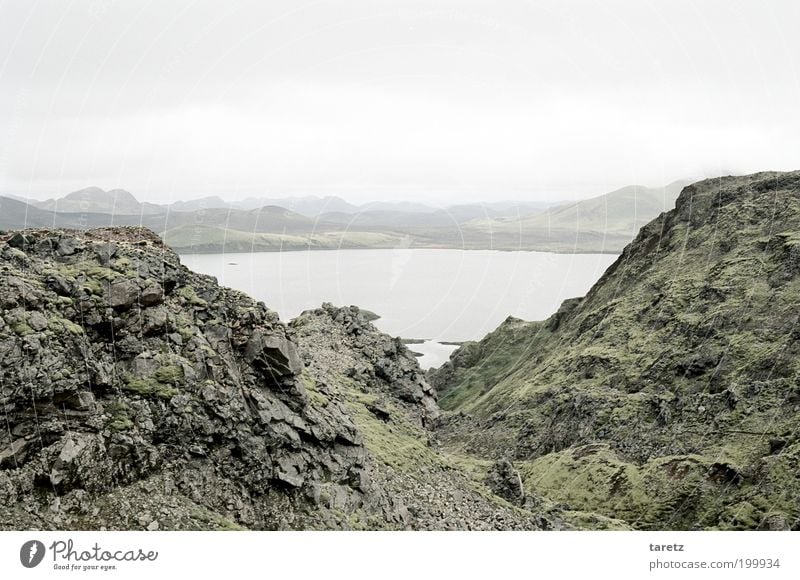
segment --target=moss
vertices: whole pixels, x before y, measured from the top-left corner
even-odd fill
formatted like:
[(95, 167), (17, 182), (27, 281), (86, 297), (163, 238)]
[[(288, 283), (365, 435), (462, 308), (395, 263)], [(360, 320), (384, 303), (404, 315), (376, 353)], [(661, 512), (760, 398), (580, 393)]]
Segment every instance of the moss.
[(354, 420), (364, 438), (365, 445), (374, 457), (385, 464), (409, 474), (420, 473), (416, 468), (422, 465), (431, 465), (440, 461), (437, 454), (426, 445), (427, 433), (409, 422), (393, 419), (400, 415), (396, 409), (390, 408), (392, 420), (386, 421), (379, 420), (365, 405), (374, 403), (378, 396), (361, 392), (348, 377), (339, 377), (346, 403), (352, 414)]
[(596, 513), (569, 510), (563, 513), (564, 519), (574, 527), (578, 529), (589, 530), (629, 531), (634, 529), (626, 522), (622, 520), (607, 517)]
[(192, 287), (188, 286), (184, 286), (178, 289), (177, 294), (191, 305), (201, 307), (205, 307), (208, 305), (207, 302), (198, 296)]
[(145, 379), (131, 378), (123, 384), (123, 390), (131, 392), (143, 396), (156, 396), (164, 399), (168, 399), (178, 394), (178, 390), (151, 379)]
[(129, 415), (129, 406), (123, 402), (116, 402), (108, 405), (107, 408), (110, 414), (110, 419), (107, 425), (110, 430), (116, 432), (126, 431), (132, 429), (134, 425)]
[(173, 385), (180, 384), (184, 379), (184, 371), (179, 365), (166, 365), (160, 367), (154, 372), (153, 377), (157, 382), (168, 385)]
[(30, 334), (34, 333), (34, 331), (27, 323), (21, 322), (14, 325), (11, 329), (19, 336), (26, 336)]
[(301, 374), (300, 378), (309, 396), (309, 399), (314, 406), (323, 408), (328, 406), (330, 403), (330, 399), (324, 394), (319, 391), (316, 380), (304, 369)]
[(464, 473), (475, 482), (482, 483), (485, 479), (493, 463), (493, 461), (462, 454), (449, 453), (444, 455), (444, 458), (447, 463), (454, 468)]
[(176, 327), (178, 332), (181, 336), (184, 341), (188, 341), (197, 334), (198, 330), (197, 329), (192, 322), (184, 317), (181, 317), (176, 320)]
[(241, 531), (246, 529), (233, 521), (217, 513), (213, 512), (201, 507), (198, 507), (189, 513), (189, 517), (203, 524), (197, 528), (203, 530), (230, 531)]
[(637, 520), (647, 500), (643, 486), (641, 474), (636, 466), (620, 460), (607, 445), (596, 444), (546, 455), (530, 462), (523, 462), (519, 469), (524, 485), (528, 492), (567, 504), (573, 510), (598, 513), (607, 517), (626, 520)]
[(104, 291), (104, 287), (101, 283), (96, 280), (89, 279), (82, 284), (81, 289), (85, 292), (97, 296), (101, 296)]
[(158, 368), (152, 377), (144, 378), (139, 378), (128, 375), (122, 378), (124, 381), (122, 386), (123, 390), (137, 394), (145, 397), (154, 396), (164, 399), (169, 399), (175, 396), (180, 392), (174, 387), (183, 380), (183, 371), (179, 367), (170, 365)]
[(48, 328), (56, 334), (62, 334), (66, 333), (74, 335), (82, 335), (84, 332), (83, 328), (79, 325), (67, 319), (59, 317), (54, 317), (48, 321)]
[(126, 257), (122, 257), (114, 260), (111, 265), (111, 269), (117, 272), (124, 273), (130, 273), (132, 270), (132, 265), (130, 260)]

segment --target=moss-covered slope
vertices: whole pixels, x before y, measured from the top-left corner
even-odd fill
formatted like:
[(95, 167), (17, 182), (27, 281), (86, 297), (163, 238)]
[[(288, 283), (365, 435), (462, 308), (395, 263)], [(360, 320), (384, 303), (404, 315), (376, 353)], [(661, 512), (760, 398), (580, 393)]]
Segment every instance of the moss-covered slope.
[(673, 210), (648, 223), (585, 298), (570, 303), (546, 323), (507, 323), (480, 344), (464, 346), (431, 380), (442, 393), (442, 406), (451, 411), (442, 431), (450, 447), (482, 456), (510, 455), (516, 459), (529, 489), (584, 510), (595, 511), (646, 528), (719, 528), (790, 527), (798, 525), (800, 488), (797, 469), (800, 390), (800, 275), (800, 171), (711, 179), (684, 188)]

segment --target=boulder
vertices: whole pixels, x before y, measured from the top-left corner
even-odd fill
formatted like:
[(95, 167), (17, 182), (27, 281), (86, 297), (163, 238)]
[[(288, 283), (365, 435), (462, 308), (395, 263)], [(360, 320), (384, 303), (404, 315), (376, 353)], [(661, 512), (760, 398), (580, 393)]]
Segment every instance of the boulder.
[(246, 360), (262, 370), (279, 377), (298, 374), (302, 371), (304, 365), (298, 354), (296, 346), (285, 337), (273, 334), (266, 334), (262, 332), (255, 332), (247, 343), (246, 352)]
[(164, 299), (164, 291), (160, 284), (153, 282), (145, 287), (141, 292), (140, 297), (140, 304), (145, 307), (153, 306), (162, 303)]
[(121, 309), (127, 309), (131, 307), (137, 302), (139, 295), (139, 287), (132, 281), (124, 279), (113, 281), (109, 286), (107, 300), (109, 307)]
[(73, 237), (61, 237), (56, 244), (56, 253), (61, 256), (70, 256), (83, 249), (84, 245), (80, 241)]

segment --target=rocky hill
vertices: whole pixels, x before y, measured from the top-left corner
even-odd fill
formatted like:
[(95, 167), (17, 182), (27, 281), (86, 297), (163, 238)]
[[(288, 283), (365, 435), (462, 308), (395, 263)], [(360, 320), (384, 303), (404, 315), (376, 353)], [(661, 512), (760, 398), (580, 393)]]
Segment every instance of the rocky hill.
[(800, 171), (706, 180), (684, 188), (673, 209), (647, 224), (585, 297), (567, 301), (549, 321), (527, 323), (511, 318), (481, 342), (465, 344), (431, 378), (447, 411), (440, 435), (447, 450), (486, 459), (508, 456), (520, 474), (525, 490), (564, 504), (569, 509), (601, 514), (621, 524), (646, 529), (800, 529), (800, 326)]
[(0, 235), (0, 529), (534, 529), (564, 525), (556, 509), (505, 492), (509, 478), (501, 473), (492, 481), (472, 477), (459, 460), (440, 451), (432, 428), (439, 414), (433, 391), (412, 356), (399, 341), (379, 333), (356, 308), (338, 309), (329, 305), (303, 315), (288, 328), (264, 305), (181, 266), (177, 255), (147, 229), (131, 227), (88, 230), (26, 230)]

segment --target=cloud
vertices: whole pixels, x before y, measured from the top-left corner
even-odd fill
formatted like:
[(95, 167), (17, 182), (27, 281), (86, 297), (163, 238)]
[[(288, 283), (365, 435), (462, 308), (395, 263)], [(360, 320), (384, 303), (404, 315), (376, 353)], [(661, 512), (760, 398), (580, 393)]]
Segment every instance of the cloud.
[(0, 190), (49, 196), (92, 184), (130, 189), (142, 198), (155, 200), (214, 194), (235, 198), (252, 194), (335, 193), (357, 201), (386, 198), (460, 200), (496, 197), (571, 198), (634, 182), (655, 185), (724, 168), (729, 170), (790, 169), (800, 156), (798, 100), (800, 89), (794, 58), (800, 42), (789, 26), (792, 4), (776, 2), (768, 12), (713, 2), (699, 6), (680, 1), (656, 8), (619, 0), (605, 3), (511, 3), (501, 11), (489, 3), (343, 3), (335, 14), (328, 5), (233, 4), (224, 12), (202, 2), (146, 8), (125, 2), (87, 20), (87, 4), (53, 6), (47, 19), (32, 18), (16, 3), (8, 38), (0, 47), (0, 61), (8, 63), (0, 78), (0, 122), (9, 129), (0, 136)]

